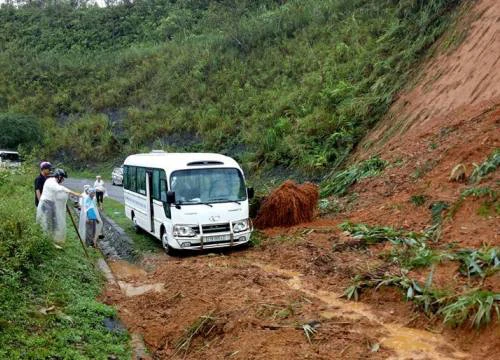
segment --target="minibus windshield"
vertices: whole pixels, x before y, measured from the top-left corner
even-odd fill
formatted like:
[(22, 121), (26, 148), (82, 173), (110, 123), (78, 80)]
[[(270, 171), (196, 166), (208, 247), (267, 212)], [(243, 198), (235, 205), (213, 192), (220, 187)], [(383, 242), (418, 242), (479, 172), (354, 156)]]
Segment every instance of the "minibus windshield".
[(173, 172), (170, 179), (171, 191), (175, 191), (176, 201), (179, 204), (217, 203), (220, 202), (236, 202), (246, 200), (246, 189), (242, 174), (237, 168), (210, 168), (208, 169), (198, 169), (180, 170)]

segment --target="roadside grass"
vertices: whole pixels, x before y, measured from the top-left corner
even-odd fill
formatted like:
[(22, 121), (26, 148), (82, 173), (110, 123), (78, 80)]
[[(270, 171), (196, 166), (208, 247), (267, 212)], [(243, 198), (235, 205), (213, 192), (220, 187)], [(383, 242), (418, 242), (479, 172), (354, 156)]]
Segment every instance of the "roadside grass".
[(116, 223), (130, 236), (134, 243), (134, 249), (141, 253), (148, 252), (153, 253), (162, 251), (162, 247), (160, 241), (153, 237), (145, 233), (137, 233), (131, 220), (126, 217), (124, 211), (124, 205), (117, 201), (108, 197), (104, 201), (104, 214), (110, 218)]
[(68, 172), (69, 174), (72, 178), (85, 179), (91, 179), (95, 181), (96, 176), (99, 175), (103, 178), (102, 179), (110, 183), (111, 185), (112, 177), (111, 179), (111, 175), (113, 168), (111, 167), (103, 167), (103, 168), (95, 170), (87, 169), (84, 170), (80, 169), (75, 169), (69, 168)]
[(0, 190), (2, 197), (0, 204), (0, 285), (0, 359), (130, 359), (127, 331), (108, 331), (103, 322), (106, 319), (117, 317), (116, 310), (96, 300), (103, 286), (103, 279), (100, 273), (93, 265), (100, 255), (89, 248), (90, 259), (86, 259), (80, 243), (68, 219), (68, 235), (63, 250), (55, 250), (51, 240), (46, 237), (35, 223), (35, 209), (33, 205), (33, 193), (31, 180), (35, 173), (22, 168), (18, 173), (3, 173), (0, 182)]

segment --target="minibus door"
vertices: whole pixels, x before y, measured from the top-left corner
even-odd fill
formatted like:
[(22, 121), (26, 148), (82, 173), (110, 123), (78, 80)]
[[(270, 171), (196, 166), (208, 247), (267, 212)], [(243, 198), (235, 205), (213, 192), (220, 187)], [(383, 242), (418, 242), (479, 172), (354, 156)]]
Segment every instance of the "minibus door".
[(152, 171), (147, 169), (146, 174), (146, 187), (147, 209), (147, 216), (149, 220), (150, 225), (150, 229), (149, 230), (154, 233), (155, 230), (154, 225), (154, 217), (153, 196), (152, 186), (153, 184), (152, 175)]

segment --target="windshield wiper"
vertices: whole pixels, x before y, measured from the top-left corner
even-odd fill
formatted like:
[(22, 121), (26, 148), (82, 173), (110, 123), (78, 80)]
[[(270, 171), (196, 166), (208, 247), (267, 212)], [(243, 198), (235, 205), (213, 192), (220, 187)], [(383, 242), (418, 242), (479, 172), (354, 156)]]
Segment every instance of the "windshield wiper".
[(223, 198), (217, 198), (213, 199), (209, 199), (213, 201), (227, 202), (231, 202), (235, 203), (239, 205), (241, 205), (241, 203), (240, 202), (236, 200), (232, 200)]
[(212, 207), (214, 206), (209, 203), (205, 202), (191, 202), (187, 201), (189, 202), (179, 202), (175, 204), (178, 205), (196, 205), (200, 204), (210, 206), (208, 207)]

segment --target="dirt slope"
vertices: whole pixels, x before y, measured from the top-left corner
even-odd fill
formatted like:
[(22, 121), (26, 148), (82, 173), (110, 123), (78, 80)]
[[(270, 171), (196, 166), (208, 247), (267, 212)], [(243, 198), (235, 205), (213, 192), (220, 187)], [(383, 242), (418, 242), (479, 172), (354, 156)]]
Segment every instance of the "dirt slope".
[[(386, 152), (397, 149), (404, 151), (402, 144), (410, 144), (420, 137), (429, 134), (437, 134), (442, 128), (455, 126), (457, 122), (470, 120), (475, 116), (473, 109), (480, 111), (490, 105), (499, 103), (500, 91), (500, 3), (495, 0), (482, 0), (470, 3), (465, 7), (458, 23), (443, 39), (438, 45), (437, 56), (432, 57), (421, 69), (416, 86), (411, 90), (401, 94), (385, 118), (366, 138), (361, 148), (368, 147), (370, 153), (378, 151)], [(468, 119), (458, 119), (456, 115), (470, 110)], [(460, 41), (456, 48), (454, 41)], [(363, 150), (360, 155), (367, 155)]]
[[(118, 307), (120, 316), (130, 330), (142, 335), (154, 358), (223, 359), (339, 359), (385, 358), (406, 359), (496, 359), (500, 350), (500, 326), (497, 320), (484, 329), (476, 330), (467, 325), (454, 329), (443, 325), (440, 317), (426, 315), (412, 303), (404, 301), (404, 294), (391, 286), (364, 292), (358, 303), (339, 298), (356, 274), (370, 272), (391, 273), (396, 269), (381, 256), (388, 252), (386, 243), (365, 248), (348, 248), (334, 251), (333, 246), (352, 240), (336, 226), (345, 219), (371, 224), (387, 225), (420, 231), (432, 224), (429, 206), (438, 201), (453, 205), (468, 184), (449, 181), (450, 172), (458, 164), (464, 164), (467, 176), (473, 171), (473, 163), (481, 163), (500, 143), (500, 2), (496, 0), (481, 0), (468, 5), (451, 38), (464, 38), (458, 46), (453, 45), (422, 66), (421, 76), (415, 87), (400, 95), (388, 115), (366, 139), (355, 156), (359, 159), (377, 153), (391, 164), (381, 176), (367, 179), (353, 186), (351, 194), (340, 201), (349, 210), (325, 216), (303, 226), (265, 230), (268, 238), (257, 248), (223, 254), (175, 258), (150, 254), (137, 268), (120, 262), (111, 265), (120, 287), (110, 286), (102, 298)], [(450, 210), (445, 212), (440, 240), (434, 245), (441, 248), (458, 247), (500, 246), (500, 220), (495, 209), (486, 206), (484, 198), (467, 198), (451, 217)], [(470, 285), (500, 293), (499, 272), (485, 280), (468, 279), (458, 274), (456, 262), (446, 262), (436, 267), (433, 285), (459, 293)], [(483, 179), (477, 186), (499, 189), (500, 173), (496, 171)], [(423, 280), (428, 276), (429, 268), (411, 272), (412, 278)], [(316, 329), (309, 343), (305, 335), (304, 324)], [(424, 204), (417, 205), (410, 199), (418, 195)], [(442, 48), (453, 41), (442, 40)]]

